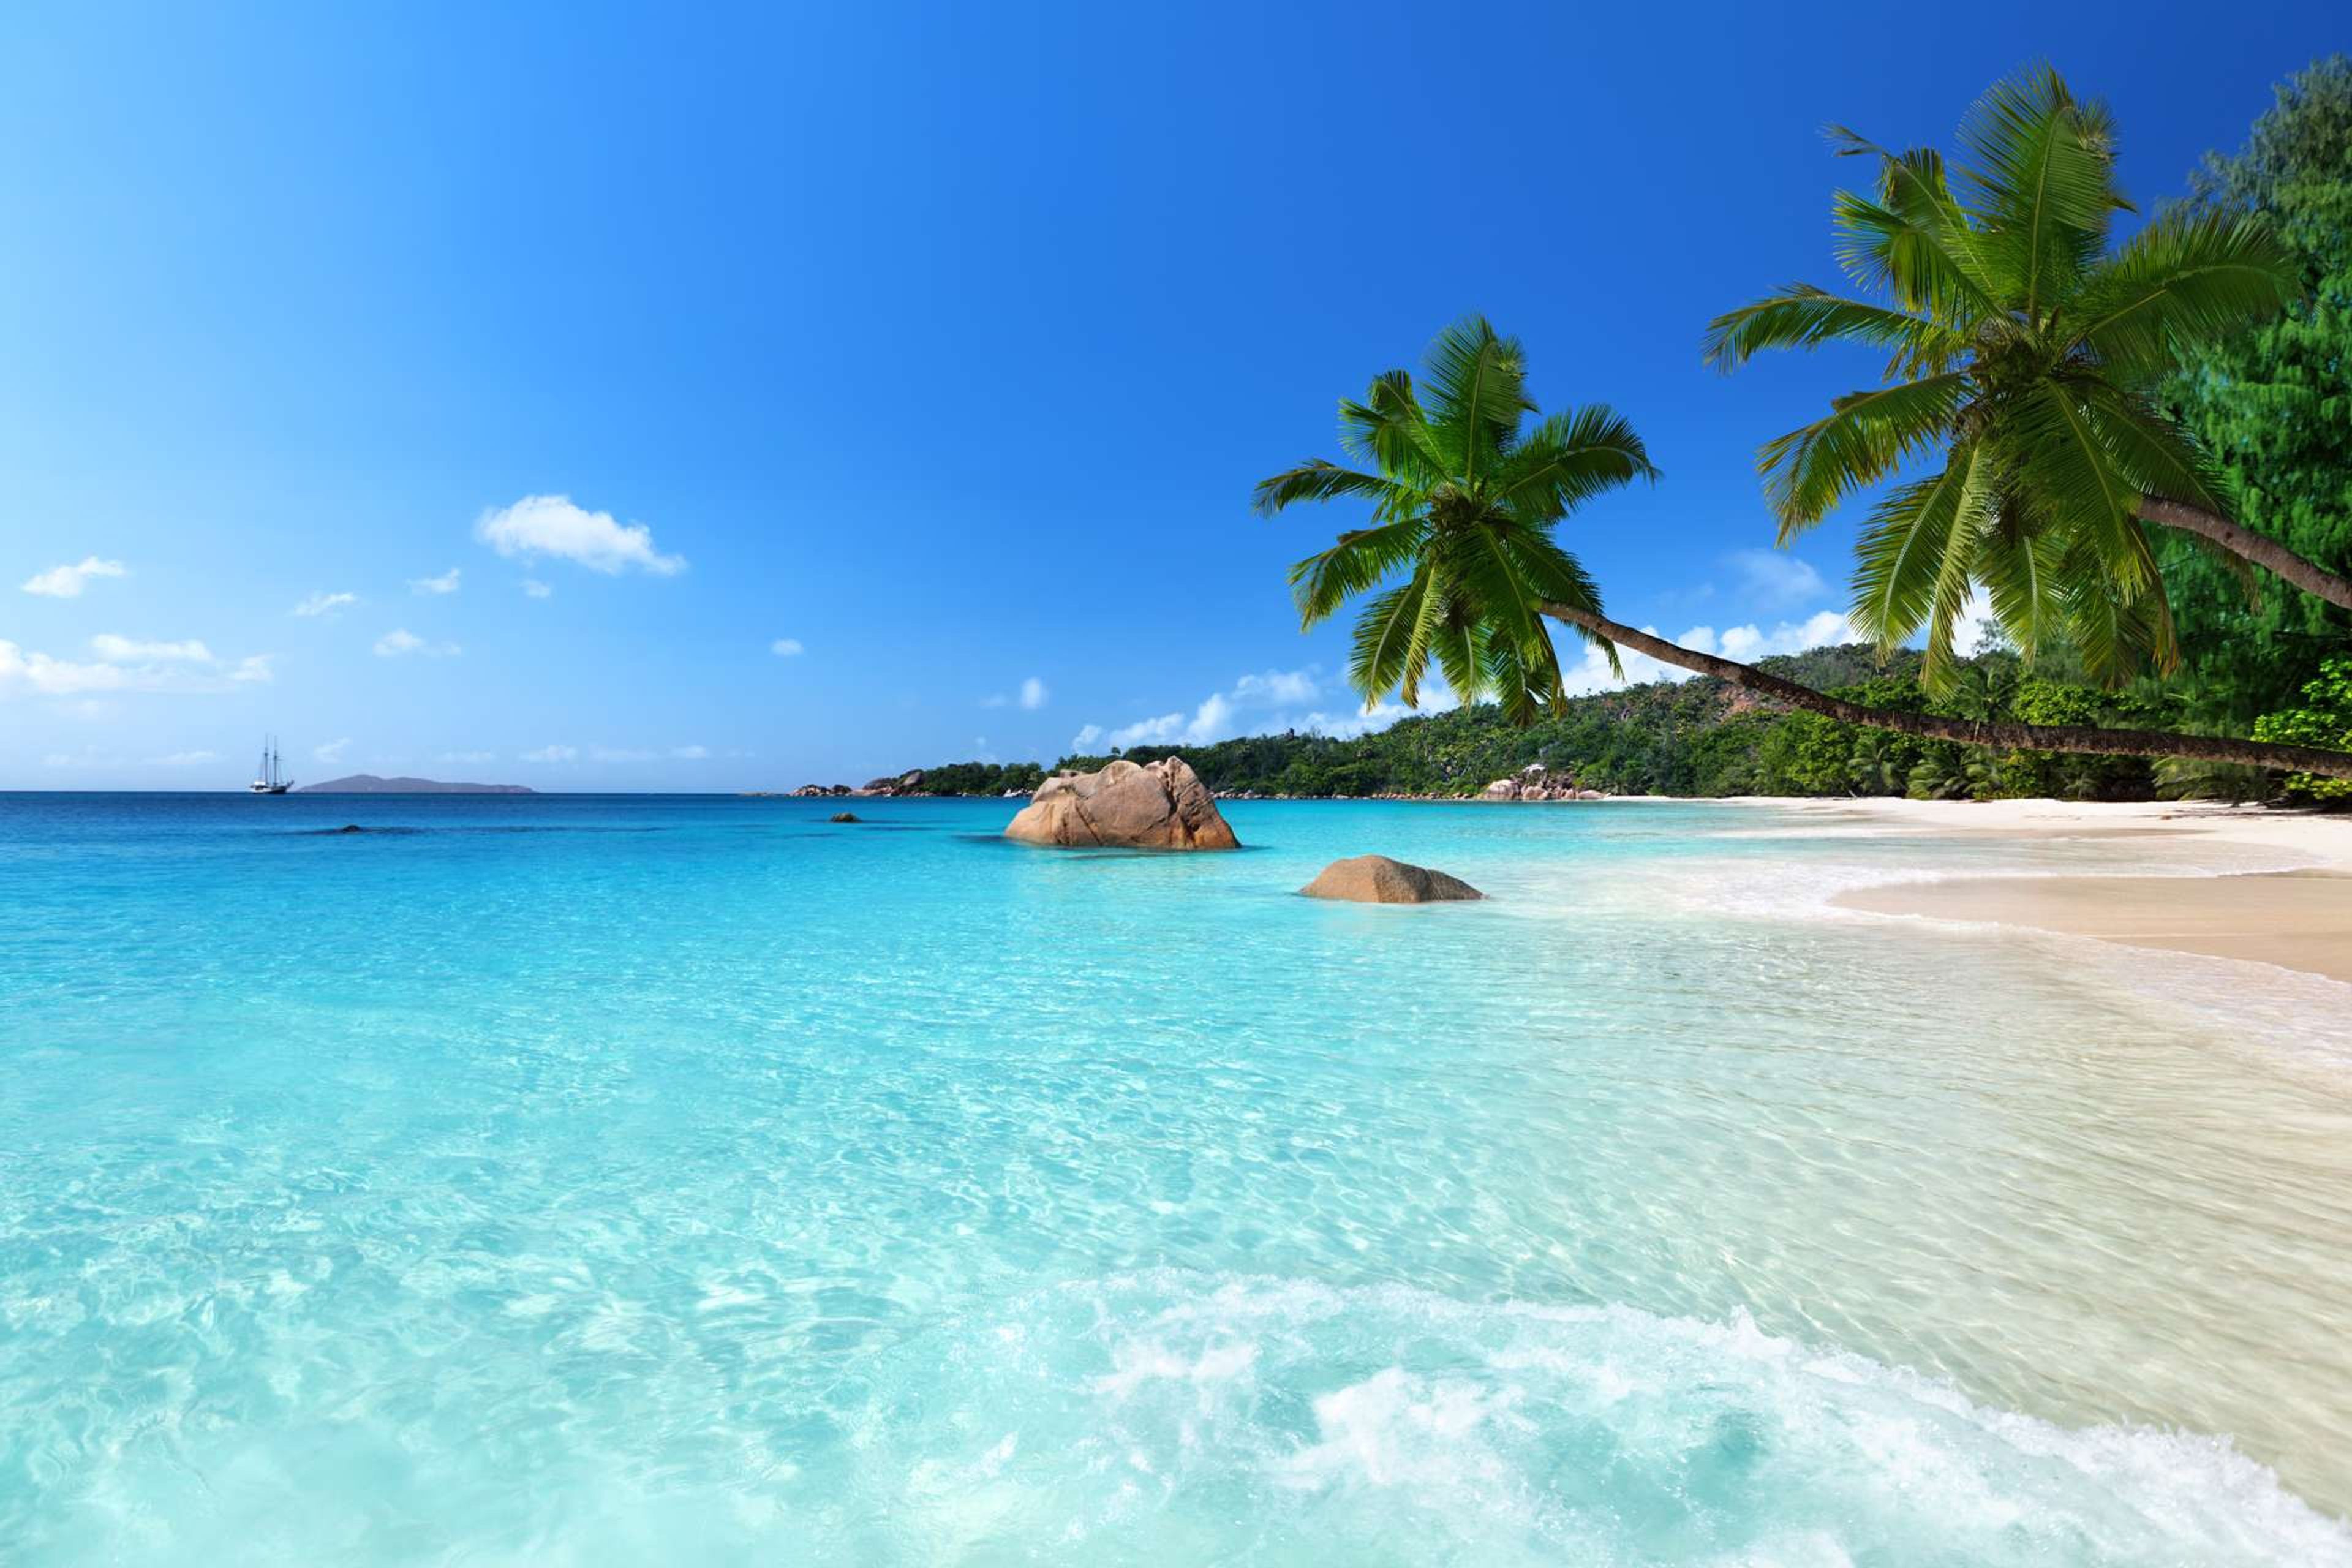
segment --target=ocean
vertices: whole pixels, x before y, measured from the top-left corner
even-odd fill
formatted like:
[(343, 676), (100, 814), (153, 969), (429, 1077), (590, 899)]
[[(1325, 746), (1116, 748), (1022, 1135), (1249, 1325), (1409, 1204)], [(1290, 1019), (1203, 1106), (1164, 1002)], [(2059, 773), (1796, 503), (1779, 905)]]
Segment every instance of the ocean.
[[(719, 797), (0, 795), (0, 1558), (11, 1563), (834, 1563), (2352, 1564), (2352, 1027), (2342, 987), (2253, 966), (1832, 911), (1831, 891), (1886, 877), (2143, 868), (2145, 843), (2107, 835), (2034, 843), (1886, 831), (1758, 805), (1230, 803), (1242, 852), (1188, 856), (1035, 850), (997, 837), (1015, 802), (866, 800), (849, 803)], [(1480, 904), (1361, 908), (1294, 896), (1328, 859), (1370, 851), (1439, 867), (1486, 890)], [(2257, 851), (2206, 845), (2210, 869), (2255, 869)]]

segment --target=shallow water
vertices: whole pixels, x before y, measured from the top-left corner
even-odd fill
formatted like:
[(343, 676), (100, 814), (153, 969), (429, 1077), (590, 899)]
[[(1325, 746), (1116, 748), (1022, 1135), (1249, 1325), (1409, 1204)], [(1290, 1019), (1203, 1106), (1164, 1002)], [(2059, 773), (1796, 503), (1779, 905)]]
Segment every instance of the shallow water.
[[(1521, 807), (1238, 803), (1235, 856), (1056, 854), (999, 841), (1005, 803), (860, 802), (867, 826), (829, 826), (830, 803), (717, 798), (0, 797), (0, 1538), (25, 1563), (1420, 1562), (1658, 1563), (2351, 1563), (2352, 1296), (2352, 990), (2252, 967), (1825, 911), (1828, 891), (1886, 875), (2141, 868), (2151, 845), (2107, 836), (2021, 846), (1833, 831), (1775, 808), (1689, 805)], [(1486, 889), (1488, 903), (1415, 910), (1325, 905), (1290, 895), (1328, 858), (1371, 849), (1444, 867)], [(2214, 868), (2252, 868), (2250, 852), (2205, 847)]]

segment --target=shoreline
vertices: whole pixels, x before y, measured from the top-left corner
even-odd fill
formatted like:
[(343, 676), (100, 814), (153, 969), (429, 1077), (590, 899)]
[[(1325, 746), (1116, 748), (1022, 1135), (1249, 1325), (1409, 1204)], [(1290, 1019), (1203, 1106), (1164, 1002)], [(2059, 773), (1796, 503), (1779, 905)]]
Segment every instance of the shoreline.
[[(1961, 835), (2014, 842), (2134, 839), (2147, 847), (2146, 867), (2126, 871), (1960, 874), (1883, 881), (1833, 894), (1828, 907), (1874, 918), (1922, 921), (1958, 930), (1984, 926), (2088, 939), (2138, 950), (2256, 963), (2352, 986), (2352, 817), (2212, 803), (2084, 803), (2055, 801), (1924, 802), (1886, 798), (1792, 801), (1745, 796), (1739, 804), (1775, 806), (1821, 820), (1820, 830), (1874, 837), (1895, 831)], [(2219, 867), (2185, 851), (2212, 846), (2241, 858), (2255, 849), (2268, 864)]]

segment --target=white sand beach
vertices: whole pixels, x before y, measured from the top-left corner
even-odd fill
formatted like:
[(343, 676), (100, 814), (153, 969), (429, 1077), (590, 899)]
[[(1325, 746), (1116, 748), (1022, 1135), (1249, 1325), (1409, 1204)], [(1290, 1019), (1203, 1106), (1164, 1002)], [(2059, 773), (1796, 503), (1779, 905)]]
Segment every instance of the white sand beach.
[[(2010, 840), (2131, 838), (2144, 854), (2147, 871), (2127, 875), (1985, 876), (1895, 881), (1838, 894), (1832, 903), (1858, 911), (1958, 922), (2010, 925), (2153, 949), (2264, 963), (2352, 984), (2352, 817), (2200, 803), (1930, 802), (1880, 798), (1775, 804), (1820, 818), (1825, 832), (1979, 834)], [(2263, 863), (2261, 869), (2233, 868), (2249, 859)]]

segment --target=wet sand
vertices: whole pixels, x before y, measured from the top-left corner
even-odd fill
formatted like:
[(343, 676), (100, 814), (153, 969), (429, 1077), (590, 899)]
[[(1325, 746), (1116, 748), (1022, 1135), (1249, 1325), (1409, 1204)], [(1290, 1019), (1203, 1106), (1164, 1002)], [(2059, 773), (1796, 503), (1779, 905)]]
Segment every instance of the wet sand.
[(1841, 907), (1884, 914), (2022, 927), (2168, 951), (2264, 963), (2352, 984), (2352, 875), (2330, 869), (2229, 876), (2066, 877), (1998, 877), (1885, 885), (1841, 894), (1832, 901)]

